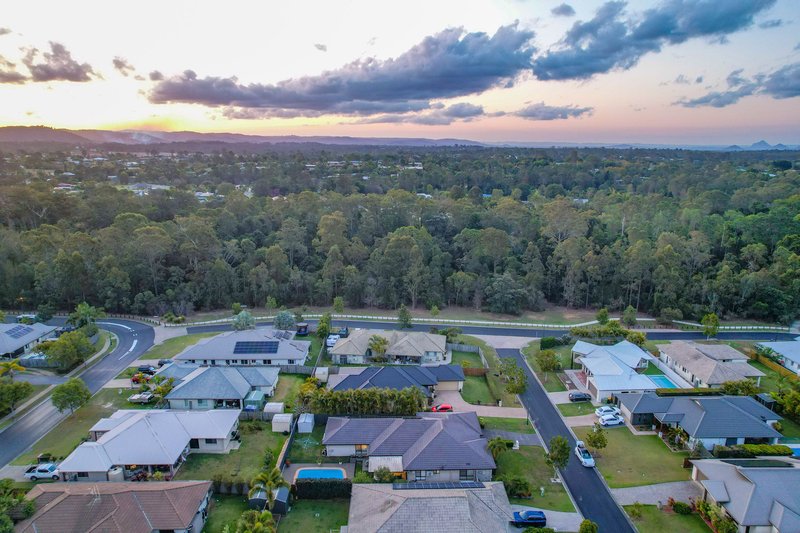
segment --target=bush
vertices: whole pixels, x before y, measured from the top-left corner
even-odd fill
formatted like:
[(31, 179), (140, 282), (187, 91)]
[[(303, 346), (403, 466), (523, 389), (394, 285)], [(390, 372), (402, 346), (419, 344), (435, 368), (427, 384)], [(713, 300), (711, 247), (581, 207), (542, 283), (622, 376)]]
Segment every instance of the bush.
[(304, 499), (325, 499), (350, 498), (352, 489), (352, 479), (297, 479), (294, 485), (294, 493), (297, 498)]
[(381, 483), (390, 483), (395, 481), (395, 477), (390, 470), (386, 467), (379, 467), (375, 472), (375, 478), (376, 482)]
[(365, 471), (361, 471), (356, 473), (352, 480), (353, 483), (373, 483), (374, 479), (372, 475)]
[(530, 498), (532, 493), (531, 485), (529, 481), (519, 476), (509, 476), (499, 479), (504, 482), (504, 487), (508, 496), (512, 498)]
[(524, 529), (522, 533), (555, 533), (555, 530), (551, 528), (545, 527), (546, 528), (531, 527), (527, 527), (529, 528)]
[(676, 501), (672, 506), (673, 511), (678, 514), (685, 515), (693, 514), (692, 507), (688, 504), (684, 502)]
[(542, 337), (540, 341), (540, 350), (544, 350), (549, 349), (556, 347), (560, 345), (560, 341), (554, 337)]
[(781, 433), (783, 433), (783, 428), (782, 424), (778, 421), (773, 424), (773, 428), (777, 431)]
[(637, 520), (642, 518), (643, 514), (643, 504), (637, 501), (632, 505), (628, 511), (628, 513), (633, 519)]
[(793, 450), (787, 446), (783, 445), (755, 444), (744, 444), (746, 445), (722, 446), (718, 445), (714, 447), (713, 455), (718, 458), (752, 458), (758, 456), (793, 456)]

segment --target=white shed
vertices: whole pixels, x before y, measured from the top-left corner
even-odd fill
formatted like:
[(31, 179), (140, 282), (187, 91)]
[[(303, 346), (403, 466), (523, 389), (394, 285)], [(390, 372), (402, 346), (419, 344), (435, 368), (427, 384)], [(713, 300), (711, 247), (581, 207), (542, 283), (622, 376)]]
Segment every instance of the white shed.
[(317, 378), (322, 383), (328, 383), (329, 371), (328, 367), (317, 367), (314, 371), (313, 377)]
[(284, 412), (284, 402), (268, 402), (265, 406), (262, 413), (262, 419), (268, 421), (273, 419), (276, 414), (280, 414)]
[(275, 414), (272, 419), (272, 432), (290, 432), (293, 419), (293, 414), (289, 413), (281, 413), (279, 414)]
[(311, 413), (304, 413), (299, 416), (298, 423), (298, 433), (312, 433), (314, 426), (314, 415)]

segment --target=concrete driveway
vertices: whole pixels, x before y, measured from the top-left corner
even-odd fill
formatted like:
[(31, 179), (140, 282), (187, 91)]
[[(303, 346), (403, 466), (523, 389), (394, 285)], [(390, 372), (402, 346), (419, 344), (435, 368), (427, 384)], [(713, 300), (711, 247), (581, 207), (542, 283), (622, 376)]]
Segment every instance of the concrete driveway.
[(580, 525), (584, 518), (579, 512), (561, 512), (527, 506), (512, 504), (512, 511), (519, 512), (530, 510), (544, 511), (547, 521), (547, 527), (558, 531), (575, 532), (579, 530)]
[(533, 341), (537, 340), (536, 338), (515, 336), (483, 335), (472, 335), (475, 337), (485, 341), (488, 345), (498, 349), (520, 349), (526, 346)]
[(527, 418), (527, 411), (521, 407), (502, 407), (483, 405), (475, 405), (467, 403), (461, 396), (460, 392), (456, 391), (442, 391), (437, 394), (435, 403), (447, 403), (453, 406), (454, 411), (468, 412), (473, 411), (479, 416), (495, 417), (518, 418), (522, 419)]
[(597, 416), (593, 414), (584, 415), (571, 417), (565, 417), (564, 419), (568, 427), (593, 426), (598, 420)]
[(680, 482), (673, 482), (625, 488), (617, 488), (611, 489), (612, 494), (617, 501), (622, 505), (631, 505), (637, 502), (655, 505), (660, 502), (665, 505), (670, 497), (678, 501), (688, 503), (690, 498), (698, 499), (702, 499), (703, 493), (699, 485), (692, 481), (684, 481)]

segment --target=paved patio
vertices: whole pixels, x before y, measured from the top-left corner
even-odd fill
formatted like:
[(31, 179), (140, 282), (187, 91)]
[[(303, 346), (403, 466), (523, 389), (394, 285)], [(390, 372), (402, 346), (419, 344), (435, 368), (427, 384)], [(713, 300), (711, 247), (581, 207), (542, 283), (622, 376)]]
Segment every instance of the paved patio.
[(671, 497), (676, 500), (688, 503), (690, 498), (698, 499), (702, 499), (703, 492), (698, 484), (692, 481), (681, 481), (625, 488), (612, 488), (611, 492), (615, 499), (622, 505), (630, 505), (637, 502), (655, 505), (659, 503), (666, 504), (667, 500)]
[(563, 531), (574, 532), (579, 530), (583, 517), (580, 513), (576, 512), (571, 513), (567, 512), (560, 512), (515, 504), (511, 504), (512, 510), (520, 512), (530, 510), (539, 510), (545, 513), (547, 521), (547, 527), (559, 531)]
[(515, 418), (527, 418), (527, 411), (522, 407), (502, 407), (482, 405), (475, 405), (465, 402), (459, 391), (442, 391), (437, 394), (436, 403), (446, 403), (451, 404), (455, 412), (466, 412), (473, 411), (479, 416)]

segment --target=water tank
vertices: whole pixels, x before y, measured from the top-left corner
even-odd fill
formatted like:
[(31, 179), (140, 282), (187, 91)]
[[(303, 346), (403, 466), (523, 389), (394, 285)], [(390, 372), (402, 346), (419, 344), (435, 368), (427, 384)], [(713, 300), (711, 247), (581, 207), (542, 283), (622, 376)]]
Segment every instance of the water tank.
[(108, 480), (111, 482), (125, 482), (124, 476), (124, 472), (123, 467), (117, 466), (111, 468), (108, 472)]

